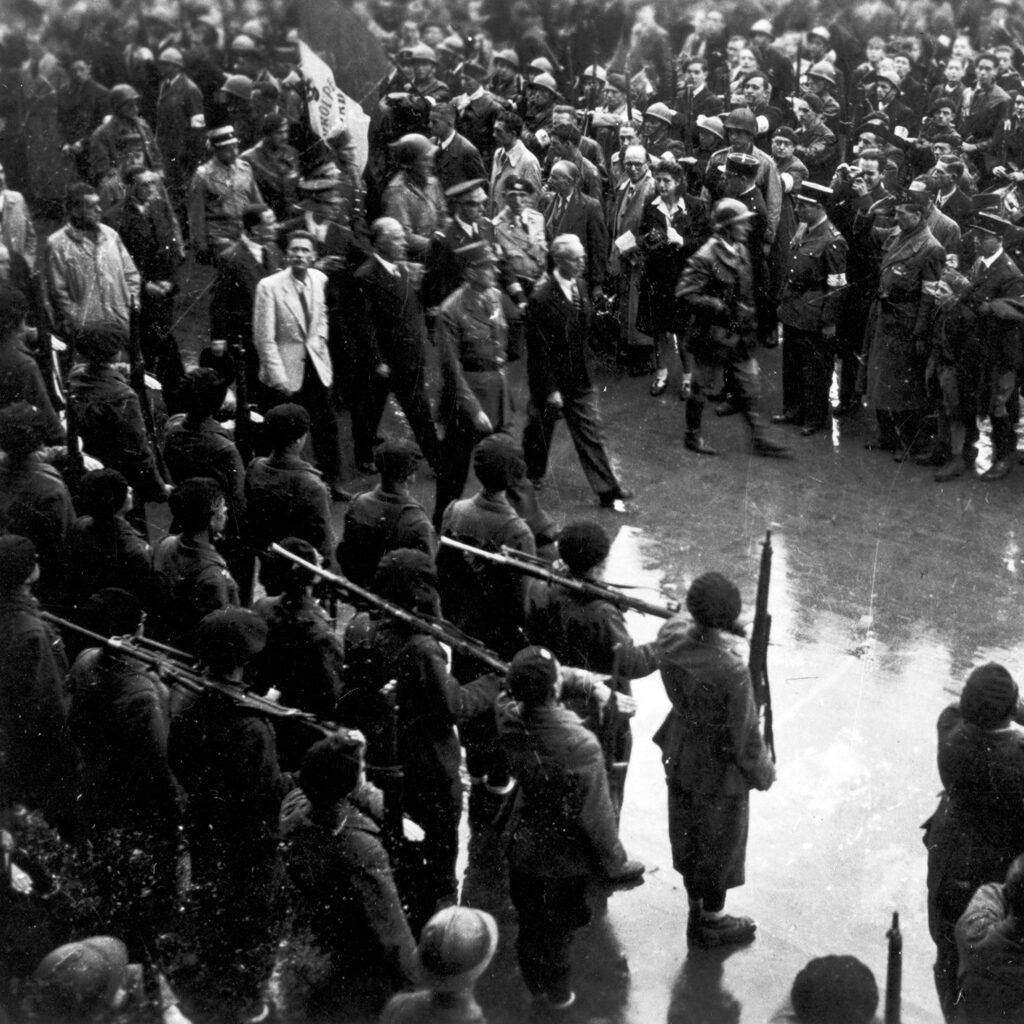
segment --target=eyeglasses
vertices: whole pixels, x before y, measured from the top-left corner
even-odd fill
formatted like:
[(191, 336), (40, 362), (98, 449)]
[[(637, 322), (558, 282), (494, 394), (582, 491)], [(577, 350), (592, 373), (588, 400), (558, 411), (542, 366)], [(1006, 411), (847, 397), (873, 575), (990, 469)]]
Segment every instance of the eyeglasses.
[(642, 161), (624, 161), (623, 166), (627, 167), (638, 168), (646, 167), (646, 163)]

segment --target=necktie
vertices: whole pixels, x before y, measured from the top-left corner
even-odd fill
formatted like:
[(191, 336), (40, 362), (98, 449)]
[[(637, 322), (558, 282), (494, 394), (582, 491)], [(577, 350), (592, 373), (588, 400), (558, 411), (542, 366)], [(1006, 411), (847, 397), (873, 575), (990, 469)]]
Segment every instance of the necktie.
[(298, 285), (297, 288), (299, 297), (303, 312), (305, 322), (305, 326), (308, 332), (310, 324), (310, 311), (308, 301), (306, 297), (306, 290), (304, 285)]
[(577, 314), (581, 313), (581, 299), (578, 287), (575, 279), (572, 283), (571, 288), (572, 301)]

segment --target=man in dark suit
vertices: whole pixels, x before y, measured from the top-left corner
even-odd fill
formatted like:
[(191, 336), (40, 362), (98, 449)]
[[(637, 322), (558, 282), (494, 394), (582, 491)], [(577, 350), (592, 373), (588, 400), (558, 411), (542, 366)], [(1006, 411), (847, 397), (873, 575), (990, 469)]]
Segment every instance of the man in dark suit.
[[(210, 305), (210, 335), (212, 339), (226, 339), (230, 350), (244, 352), (250, 401), (256, 396), (259, 359), (252, 341), (252, 313), (257, 283), (263, 278), (281, 269), (283, 265), (282, 253), (276, 242), (277, 223), (272, 210), (266, 205), (254, 204), (247, 207), (242, 213), (243, 232), (241, 238), (228, 248), (219, 262)], [(276, 396), (272, 404), (280, 400)]]
[(458, 124), (464, 137), (478, 150), (488, 167), (493, 157), (495, 142), (493, 131), (495, 122), (505, 109), (502, 103), (484, 87), (488, 72), (478, 61), (470, 60), (463, 63), (460, 70), (463, 93), (454, 100), (458, 111)]
[(676, 122), (687, 154), (693, 155), (697, 147), (697, 118), (701, 116), (714, 116), (720, 114), (724, 107), (722, 98), (712, 93), (707, 85), (708, 71), (706, 61), (699, 57), (692, 57), (685, 63), (684, 74), (684, 85), (676, 97)]
[(438, 306), (463, 283), (464, 263), (456, 254), (457, 250), (478, 241), (484, 241), (494, 246), (494, 232), (492, 223), (483, 216), (488, 200), (484, 179), (474, 179), (454, 186), (446, 191), (445, 196), (454, 205), (453, 216), (442, 236), (431, 238), (426, 257), (422, 297), (427, 309)]
[(957, 223), (965, 236), (968, 231), (974, 212), (972, 201), (958, 185), (965, 169), (962, 161), (955, 157), (944, 157), (939, 159), (931, 170), (930, 175), (938, 187), (935, 204), (938, 209)]
[(589, 355), (593, 311), (582, 274), (588, 260), (581, 241), (573, 234), (558, 235), (552, 243), (551, 252), (556, 269), (536, 287), (528, 303), (526, 321), (527, 369), (530, 392), (529, 418), (523, 440), (528, 476), (537, 484), (546, 474), (551, 441), (557, 421), (564, 417), (585, 474), (602, 507), (622, 513), (629, 511), (625, 503), (633, 495), (621, 486), (606, 452)]
[(582, 275), (594, 301), (602, 297), (607, 270), (608, 237), (600, 202), (580, 193), (581, 174), (575, 164), (565, 160), (560, 160), (552, 167), (548, 182), (550, 194), (544, 213), (548, 240), (571, 233), (578, 238), (584, 248), (585, 265)]
[(400, 224), (392, 218), (379, 218), (373, 225), (373, 254), (355, 273), (355, 282), (358, 292), (358, 329), (355, 333), (357, 370), (361, 386), (354, 390), (352, 425), (356, 461), (361, 471), (372, 472), (375, 437), (388, 394), (395, 395), (409, 423), (420, 449), (430, 466), (436, 470), (439, 465), (437, 436), (426, 394), (426, 356), (427, 334), (424, 311), (418, 293), (422, 268), (407, 263), (405, 234)]
[(465, 137), (455, 130), (456, 114), (455, 107), (449, 103), (439, 103), (431, 111), (429, 117), (430, 132), (437, 146), (435, 158), (435, 173), (445, 191), (467, 181), (487, 177), (483, 159), (477, 147)]

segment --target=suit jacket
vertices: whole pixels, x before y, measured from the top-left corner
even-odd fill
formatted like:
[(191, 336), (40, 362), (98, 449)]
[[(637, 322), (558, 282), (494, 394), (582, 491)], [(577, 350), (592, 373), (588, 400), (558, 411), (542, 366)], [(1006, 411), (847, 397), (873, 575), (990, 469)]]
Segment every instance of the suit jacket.
[(266, 257), (265, 265), (256, 260), (245, 241), (240, 239), (227, 249), (218, 264), (210, 309), (210, 330), (212, 338), (222, 338), (245, 345), (251, 343), (253, 309), (257, 284), (261, 279), (280, 270), (283, 262), (280, 252), (275, 245), (262, 246)]
[(426, 256), (422, 295), (425, 305), (429, 308), (438, 306), (462, 284), (464, 266), (461, 258), (456, 255), (456, 250), (476, 240), (484, 240), (494, 247), (495, 243), (493, 225), (482, 217), (477, 223), (478, 235), (469, 235), (458, 221), (453, 217), (441, 238), (435, 237), (431, 239)]
[(614, 241), (629, 230), (638, 240), (640, 233), (640, 223), (645, 203), (655, 194), (655, 187), (653, 178), (648, 172), (633, 189), (633, 194), (627, 198), (631, 185), (628, 177), (623, 177), (616, 189), (609, 207), (607, 221), (610, 247), (609, 272), (612, 276), (622, 273), (634, 265), (638, 265), (639, 247), (630, 253), (620, 256)]
[(552, 194), (544, 211), (549, 242), (563, 234), (575, 234), (583, 244), (587, 256), (586, 281), (590, 289), (603, 285), (607, 274), (608, 236), (599, 202), (577, 191), (570, 196), (569, 200), (562, 210), (558, 212), (558, 198)]
[(480, 151), (466, 138), (457, 132), (445, 148), (438, 147), (435, 159), (435, 174), (440, 181), (442, 190), (446, 191), (450, 188), (465, 181), (479, 178), (484, 179), (488, 177)]
[(5, 245), (11, 252), (20, 254), (28, 264), (30, 269), (34, 268), (37, 248), (36, 232), (23, 195), (17, 191), (3, 190), (3, 208), (0, 214), (0, 237)]
[(354, 333), (365, 370), (386, 363), (394, 373), (420, 374), (424, 366), (427, 340), (425, 317), (415, 281), (407, 263), (396, 264), (397, 276), (392, 275), (378, 259), (371, 257), (356, 271), (355, 280), (359, 298), (359, 330)]
[(589, 346), (593, 312), (586, 283), (578, 278), (576, 283), (580, 294), (579, 310), (566, 296), (552, 273), (542, 280), (534, 290), (528, 303), (526, 315), (527, 372), (532, 403), (538, 408), (543, 408), (549, 395), (556, 390), (568, 394), (577, 394), (592, 388)]
[(310, 315), (308, 325), (290, 267), (261, 280), (257, 285), (253, 313), (253, 339), (260, 361), (259, 379), (269, 387), (292, 392), (298, 392), (303, 385), (308, 355), (321, 382), (328, 388), (333, 385), (333, 371), (327, 344), (327, 311), (325, 297), (326, 275), (314, 269), (308, 271)]
[(724, 101), (706, 86), (695, 94), (686, 86), (677, 93), (675, 108), (677, 112), (673, 122), (679, 131), (687, 153), (692, 155), (697, 145), (697, 116), (711, 117), (721, 114), (724, 108)]
[(989, 93), (984, 93), (977, 89), (973, 90), (969, 98), (966, 98), (959, 129), (964, 140), (977, 144), (981, 150), (989, 150), (998, 123), (1009, 115), (1012, 105), (1009, 95), (998, 86), (994, 86)]

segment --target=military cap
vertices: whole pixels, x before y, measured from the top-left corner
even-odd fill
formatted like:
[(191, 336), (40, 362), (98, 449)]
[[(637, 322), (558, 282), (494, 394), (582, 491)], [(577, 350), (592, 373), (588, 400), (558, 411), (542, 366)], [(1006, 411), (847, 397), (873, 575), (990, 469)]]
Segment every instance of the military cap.
[(443, 39), (436, 47), (437, 50), (442, 50), (454, 56), (461, 57), (465, 54), (465, 43), (462, 37), (457, 34), (450, 34)]
[(423, 456), (419, 448), (411, 442), (400, 439), (387, 439), (375, 448), (373, 454), (376, 467), (382, 478), (388, 481), (399, 481), (407, 479), (412, 473)]
[(661, 121), (669, 125), (673, 125), (676, 112), (660, 101), (652, 104), (643, 111), (643, 119), (652, 119)]
[(726, 158), (726, 172), (744, 178), (755, 178), (760, 165), (756, 157), (751, 154), (739, 152), (729, 152)]
[(435, 51), (429, 46), (423, 43), (419, 43), (412, 47), (412, 51), (410, 59), (413, 61), (423, 61), (432, 63), (437, 66), (438, 60)]
[(690, 586), (686, 598), (686, 607), (695, 621), (713, 628), (725, 629), (732, 625), (739, 616), (742, 606), (739, 590), (734, 583), (718, 572), (707, 572), (696, 578)]
[(797, 201), (822, 205), (828, 202), (833, 195), (833, 190), (826, 186), (812, 182), (808, 180), (802, 183), (796, 196)]
[(865, 116), (856, 126), (856, 133), (868, 130), (874, 131), (879, 130), (887, 132), (891, 126), (891, 121), (887, 114), (881, 111), (873, 111)]
[(163, 63), (171, 64), (180, 68), (184, 66), (183, 56), (180, 50), (174, 47), (169, 47), (157, 53), (157, 61)]
[(1005, 218), (989, 212), (979, 212), (974, 218), (973, 227), (975, 231), (997, 236), (1001, 238), (1005, 237), (1008, 231), (1014, 226), (1012, 222)]
[(607, 73), (604, 68), (596, 64), (592, 64), (584, 69), (580, 78), (591, 78), (601, 82), (607, 82)]
[(261, 134), (265, 136), (278, 130), (289, 127), (289, 121), (285, 115), (278, 113), (267, 113), (261, 120)]
[(1019, 698), (1017, 685), (1008, 670), (999, 664), (991, 662), (974, 669), (967, 678), (960, 699), (960, 711), (965, 721), (981, 728), (992, 728), (1000, 724), (1015, 711)]
[(0, 535), (0, 593), (9, 594), (14, 592), (26, 582), (38, 560), (36, 547), (30, 539), (16, 534)]
[(495, 919), (487, 912), (470, 907), (457, 905), (444, 908), (433, 915), (423, 927), (416, 951), (416, 957), (421, 982), (433, 991), (457, 991), (463, 989), (483, 974), (492, 959), (498, 945), (498, 928)]
[(993, 211), (1000, 208), (1001, 202), (1001, 198), (998, 193), (988, 192), (980, 192), (971, 197), (972, 209), (976, 216), (983, 211)]
[(240, 34), (231, 41), (229, 48), (230, 52), (235, 53), (241, 53), (258, 54), (259, 48), (254, 40), (247, 35)]
[(750, 26), (749, 33), (751, 36), (759, 34), (765, 35), (770, 37), (774, 37), (774, 30), (770, 21), (766, 19), (761, 19), (756, 21)]
[(529, 83), (529, 88), (541, 88), (555, 95), (558, 94), (557, 84), (552, 75), (546, 72), (542, 72), (534, 77)]
[(612, 73), (608, 75), (605, 87), (614, 89), (620, 93), (625, 94), (627, 90), (626, 80), (623, 75), (616, 73)]
[(407, 45), (400, 48), (397, 53), (397, 61), (401, 63), (411, 62), (413, 55), (413, 46)]
[(130, 84), (124, 83), (119, 83), (112, 87), (109, 94), (110, 107), (115, 110), (120, 106), (131, 101), (136, 101), (140, 99), (140, 95)]
[(535, 193), (535, 188), (530, 181), (520, 176), (512, 175), (505, 180), (504, 187), (506, 194), (512, 192), (527, 195), (531, 195)]
[(477, 61), (471, 60), (464, 61), (459, 70), (461, 74), (468, 76), (477, 80), (484, 80), (487, 76), (487, 71), (485, 67)]
[(454, 251), (454, 255), (458, 257), (464, 267), (471, 267), (489, 265), (495, 265), (498, 261), (496, 252), (486, 241), (478, 240), (458, 248)]
[(515, 700), (527, 700), (532, 703), (539, 702), (552, 692), (559, 675), (559, 663), (550, 650), (539, 646), (531, 646), (522, 649), (513, 656), (506, 678), (507, 687)]
[(207, 141), (212, 148), (216, 148), (239, 143), (232, 125), (225, 125), (220, 127), (212, 129), (207, 132)]
[(696, 122), (698, 129), (703, 129), (715, 135), (720, 139), (725, 140), (725, 129), (721, 118), (717, 116), (698, 115)]
[(487, 197), (487, 180), (478, 178), (458, 183), (445, 191), (445, 197), (459, 201), (466, 201), (471, 199), (485, 201)]
[(520, 69), (520, 62), (515, 50), (511, 49), (503, 49), (495, 52), (493, 56), (493, 63), (501, 62), (508, 65), (517, 71)]
[(911, 206), (923, 209), (932, 200), (933, 194), (922, 182), (914, 181), (907, 187), (898, 191), (895, 198), (895, 206)]
[(245, 75), (237, 74), (227, 75), (227, 79), (220, 85), (219, 90), (229, 95), (246, 101), (247, 102), (251, 100), (254, 83), (252, 79)]
[(264, 417), (269, 440), (274, 447), (282, 447), (295, 441), (304, 436), (310, 429), (310, 417), (308, 411), (302, 406), (296, 403), (282, 403), (271, 408)]
[(814, 36), (821, 39), (827, 43), (831, 43), (831, 35), (829, 30), (823, 26), (817, 26), (808, 31), (808, 36)]
[(202, 663), (221, 668), (244, 665), (265, 648), (268, 635), (268, 624), (263, 618), (250, 610), (236, 607), (228, 607), (208, 613), (200, 622), (195, 633), (195, 646), (197, 657)]
[(109, 1007), (119, 989), (125, 986), (128, 963), (127, 947), (118, 939), (107, 936), (96, 936), (63, 945), (47, 954), (40, 962), (33, 973), (33, 986), (42, 1014), (48, 1019), (59, 1014), (62, 1018), (71, 1010), (80, 1019), (92, 1019), (96, 1013)]
[(834, 86), (837, 84), (836, 72), (834, 67), (830, 61), (820, 61), (811, 66), (807, 73), (808, 77), (819, 78), (829, 83)]
[(553, 75), (554, 69), (550, 61), (543, 56), (532, 59), (526, 67), (530, 70)]
[(524, 477), (526, 470), (525, 456), (521, 447), (509, 434), (497, 432), (489, 435), (479, 442), (473, 452), (473, 469), (482, 485), (490, 491), (499, 491), (506, 490)]
[(607, 558), (611, 545), (607, 532), (599, 523), (592, 521), (576, 521), (566, 524), (560, 532), (557, 543), (559, 557), (573, 573), (582, 574), (597, 566)]
[(305, 178), (299, 179), (297, 187), (300, 192), (310, 197), (322, 195), (339, 190), (342, 186), (338, 178), (321, 177), (315, 178)]
[(869, 1024), (873, 1019), (879, 1003), (879, 990), (871, 970), (857, 958), (849, 955), (830, 955), (812, 959), (796, 976), (791, 991), (791, 1001), (796, 1018), (804, 1024)]
[(796, 133), (794, 129), (785, 125), (780, 125), (772, 134), (772, 139), (782, 138), (794, 143), (796, 140)]

